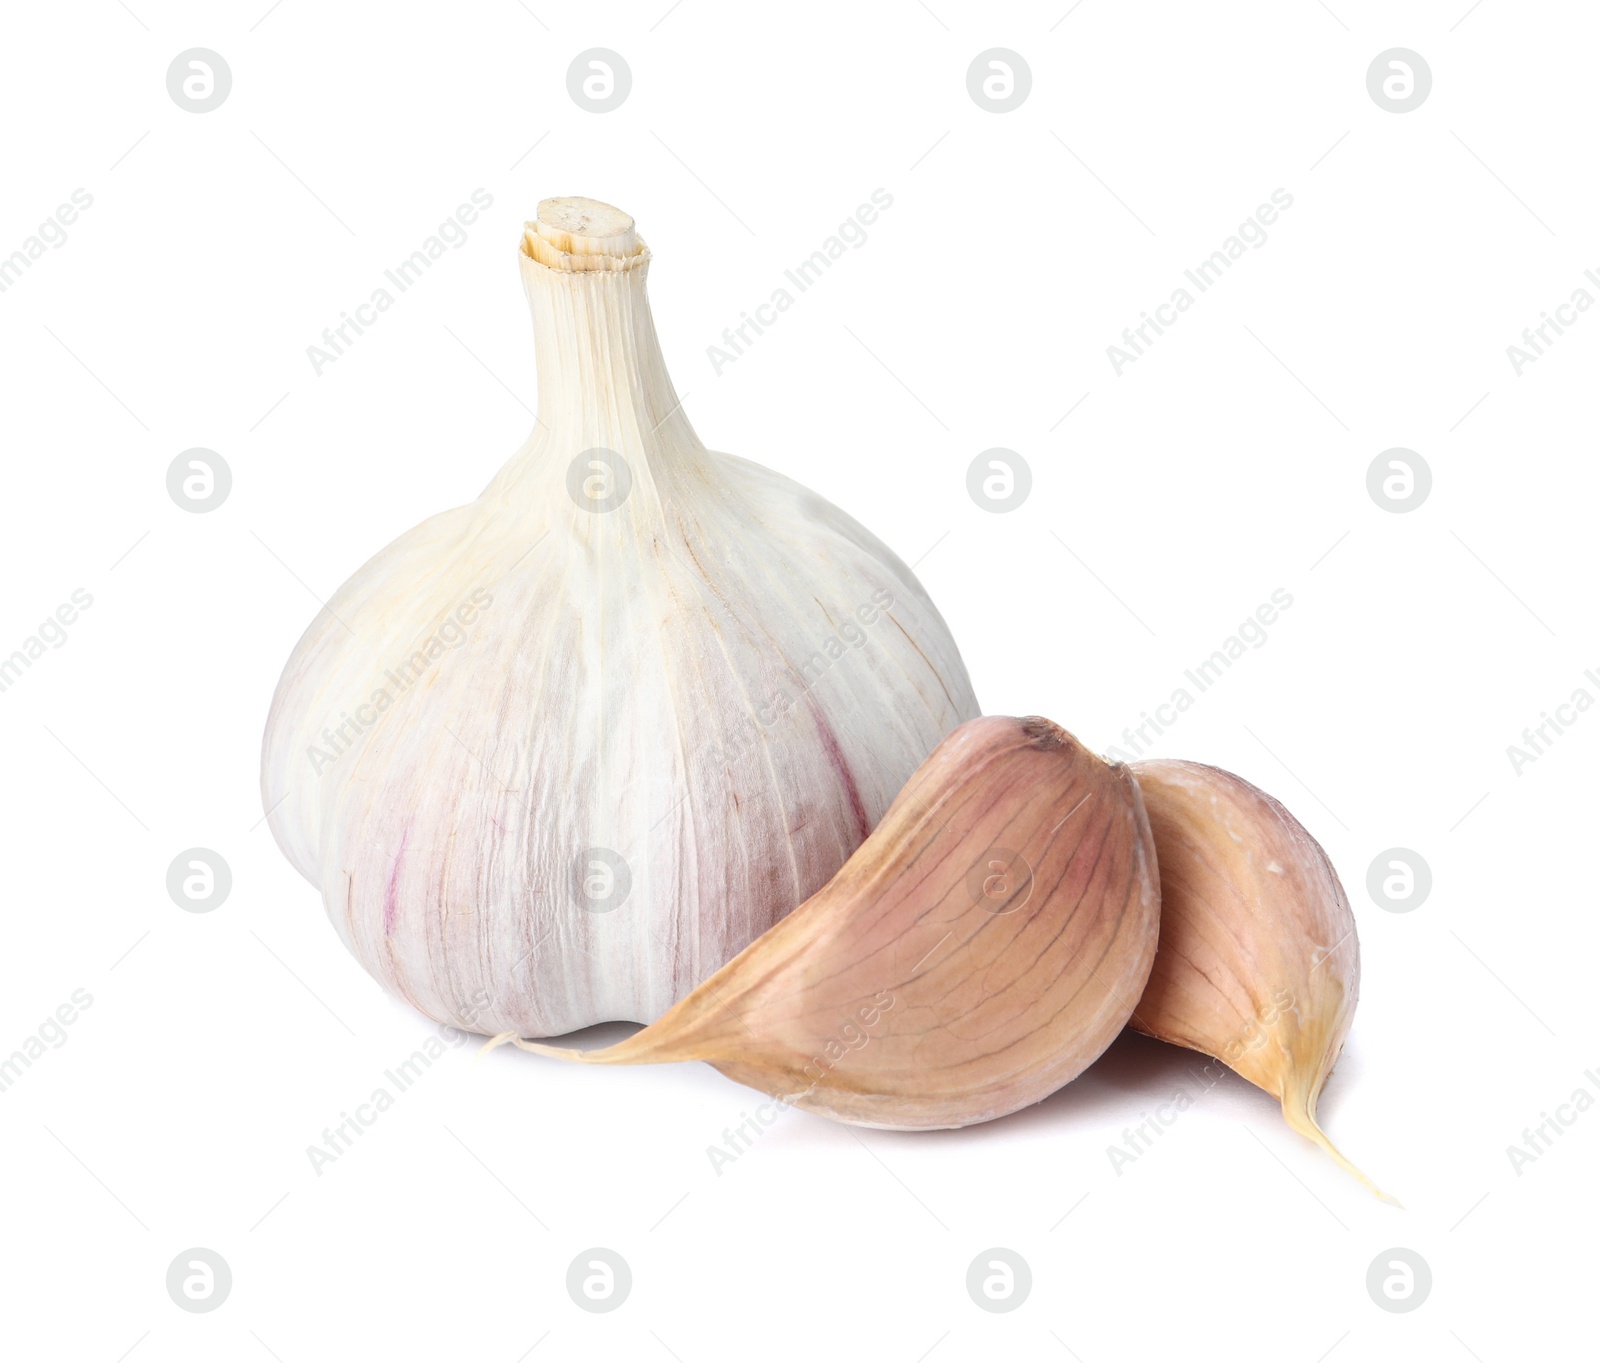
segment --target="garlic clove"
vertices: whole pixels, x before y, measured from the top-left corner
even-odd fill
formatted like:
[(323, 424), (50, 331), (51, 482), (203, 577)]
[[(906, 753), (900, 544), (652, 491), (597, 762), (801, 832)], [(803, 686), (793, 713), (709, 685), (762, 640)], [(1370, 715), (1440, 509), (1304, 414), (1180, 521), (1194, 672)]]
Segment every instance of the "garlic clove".
[(1133, 764), (1156, 845), (1161, 885), (1161, 938), (1151, 976), (1131, 1021), (1136, 1031), (1213, 1056), (1280, 1101), (1285, 1120), (1376, 1193), (1386, 1196), (1331, 1143), (1316, 1121), (1316, 1104), (1350, 1029), (1359, 991), (1359, 949), (1354, 918), (1334, 867), (1316, 840), (1279, 802), (1232, 773), (1194, 762), (1154, 759)]
[(860, 1125), (899, 1129), (952, 1128), (996, 1118), (1040, 1100), (1081, 1073), (1119, 1033), (1144, 987), (1155, 951), (1160, 902), (1153, 848), (1138, 789), (1127, 767), (1108, 765), (1047, 719), (987, 717), (967, 722), (942, 742), (902, 790), (877, 828), (828, 884), (652, 1025), (616, 1046), (584, 1053), (503, 1036), (527, 1050), (597, 1065), (707, 1060), (730, 1078), (813, 1112)]
[(850, 516), (791, 479), (701, 444), (668, 378), (645, 287), (652, 258), (628, 214), (595, 200), (547, 199), (524, 231), (518, 263), (535, 333), (540, 422), (474, 502), (429, 518), (370, 559), (335, 593), (291, 653), (274, 697), (263, 744), (262, 795), (272, 832), (291, 862), (320, 889), (326, 911), (346, 945), (384, 989), (438, 1021), (481, 1033), (558, 1034), (604, 1020), (653, 1020), (835, 874), (938, 740), (980, 711), (953, 637), (910, 568)]

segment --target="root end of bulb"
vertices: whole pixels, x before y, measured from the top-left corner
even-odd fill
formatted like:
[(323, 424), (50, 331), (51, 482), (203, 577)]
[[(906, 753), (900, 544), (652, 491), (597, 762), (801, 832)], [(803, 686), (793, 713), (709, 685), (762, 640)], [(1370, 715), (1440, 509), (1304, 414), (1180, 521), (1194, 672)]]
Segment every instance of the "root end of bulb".
[(557, 1046), (524, 1038), (513, 1032), (506, 1032), (492, 1038), (478, 1052), (478, 1059), (505, 1043), (528, 1052), (563, 1061), (595, 1065), (624, 1065), (668, 1062), (681, 1059), (698, 1058), (676, 1054), (672, 1041), (638, 1033), (612, 1045), (588, 1050)]

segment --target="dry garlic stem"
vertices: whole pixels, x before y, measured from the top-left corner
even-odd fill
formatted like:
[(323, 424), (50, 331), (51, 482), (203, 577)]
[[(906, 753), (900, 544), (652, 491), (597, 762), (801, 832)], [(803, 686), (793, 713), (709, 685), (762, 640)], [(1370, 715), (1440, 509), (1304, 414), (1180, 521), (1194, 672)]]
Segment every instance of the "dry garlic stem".
[(1150, 980), (1132, 1019), (1137, 1031), (1214, 1056), (1280, 1101), (1288, 1125), (1325, 1149), (1337, 1163), (1384, 1196), (1328, 1139), (1316, 1122), (1316, 1103), (1349, 1031), (1359, 991), (1359, 954), (1354, 919), (1336, 873), (1320, 845), (1282, 805), (1244, 780), (1217, 768), (1187, 761), (1161, 760), (1133, 764), (1154, 836), (1161, 880), (1161, 938)]
[(895, 799), (883, 821), (828, 884), (652, 1025), (607, 1050), (579, 1052), (517, 1040), (524, 1049), (597, 1065), (706, 1060), (735, 1080), (814, 1112), (860, 1125), (905, 1129), (957, 1127), (1001, 1116), (1039, 1100), (1072, 1079), (1099, 1055), (1123, 1026), (1147, 979), (1156, 945), (1160, 904), (1151, 836), (1135, 782), (1126, 767), (1107, 765), (1046, 719), (987, 717), (965, 723), (938, 746)]

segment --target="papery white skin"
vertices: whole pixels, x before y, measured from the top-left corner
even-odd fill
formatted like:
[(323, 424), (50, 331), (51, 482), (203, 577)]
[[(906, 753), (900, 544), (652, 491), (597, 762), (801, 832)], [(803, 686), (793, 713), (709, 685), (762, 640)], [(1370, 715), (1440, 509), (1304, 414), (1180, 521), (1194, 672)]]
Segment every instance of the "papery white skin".
[[(757, 464), (702, 448), (666, 375), (644, 291), (649, 255), (624, 214), (583, 199), (543, 202), (519, 258), (535, 326), (540, 413), (537, 429), (474, 503), (429, 518), (375, 556), (336, 593), (293, 650), (274, 698), (264, 741), (262, 792), (273, 833), (290, 861), (322, 891), (328, 913), (347, 946), (384, 987), (434, 1019), (486, 1034), (554, 1035), (607, 1019), (650, 1021), (823, 885), (864, 839), (908, 777), (946, 733), (980, 712), (953, 639), (910, 569), (859, 524), (816, 494)], [(569, 468), (597, 446), (621, 454), (633, 482), (620, 506), (597, 513), (583, 491), (569, 496)], [(632, 880), (624, 899), (618, 879), (591, 850), (615, 852)], [(574, 481), (604, 492), (606, 473), (584, 460)]]

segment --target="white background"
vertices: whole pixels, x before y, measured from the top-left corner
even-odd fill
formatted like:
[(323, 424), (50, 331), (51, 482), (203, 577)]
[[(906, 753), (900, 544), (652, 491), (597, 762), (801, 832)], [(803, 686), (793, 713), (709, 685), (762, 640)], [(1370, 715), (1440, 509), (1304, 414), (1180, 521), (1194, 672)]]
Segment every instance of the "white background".
[[(0, 1055), (83, 988), (94, 1002), (0, 1100), (4, 1352), (25, 1359), (868, 1359), (1530, 1359), (1592, 1347), (1596, 1112), (1517, 1174), (1506, 1150), (1600, 1070), (1594, 1013), (1593, 710), (1518, 775), (1505, 750), (1600, 665), (1592, 608), (1595, 313), (1517, 375), (1505, 348), (1600, 269), (1600, 205), (1593, 174), (1595, 16), (1579, 4), (1362, 3), (1002, 5), (618, 3), (578, 16), (548, 1), (365, 7), (99, 3), (7, 7), (0, 70), (5, 139), (0, 253), (10, 253), (80, 186), (94, 204), (0, 299), (5, 484), (0, 651), (8, 654), (79, 587), (94, 604), (0, 699), (10, 933), (0, 964)], [(1191, 1054), (1126, 1036), (1081, 1079), (1028, 1113), (958, 1134), (864, 1133), (792, 1112), (719, 1177), (705, 1152), (755, 1099), (706, 1067), (584, 1071), (505, 1051), (478, 1065), (456, 1049), (319, 1178), (305, 1152), (435, 1029), (367, 979), (262, 825), (256, 781), (261, 724), (284, 657), (322, 600), (373, 551), (433, 511), (472, 499), (526, 433), (538, 395), (515, 253), (520, 222), (549, 194), (589, 194), (634, 212), (655, 256), (650, 289), (668, 362), (701, 438), (796, 476), (860, 518), (916, 568), (955, 633), (987, 712), (1048, 714), (1103, 751), (1279, 587), (1295, 605), (1156, 748), (1232, 768), (1283, 798), (1328, 848), (1355, 905), (1365, 975), (1352, 1037), (1322, 1104), (1332, 1137), (1406, 1206), (1385, 1207), (1284, 1126), (1269, 1098), (1230, 1075), (1119, 1176), (1106, 1152), (1197, 1065)], [(319, 378), (305, 350), (480, 186), (495, 204), (448, 257)], [(868, 237), (720, 377), (705, 351), (879, 186), (895, 198)], [(1279, 187), (1295, 200), (1251, 253), (1119, 377), (1105, 351)], [(622, 1253), (635, 1283), (619, 1311), (586, 1315), (566, 1295), (567, 1264), (590, 1245)], [(232, 1266), (232, 1296), (209, 1315), (178, 1311), (163, 1286), (173, 1256), (202, 1245)], [(980, 1312), (964, 1288), (968, 1263), (994, 1245), (1025, 1256), (1033, 1295), (1009, 1315)], [(967, 464), (994, 445), (1022, 453), (1035, 485), (1021, 509), (995, 516), (967, 497)], [(212, 914), (179, 912), (164, 888), (168, 863), (202, 845), (232, 866), (232, 895)], [(167, 496), (166, 467), (194, 445), (222, 453), (235, 482), (220, 510), (190, 515)], [(1412, 1314), (1382, 1312), (1365, 1290), (1368, 1264), (1395, 1245), (1427, 1259), (1433, 1294)], [(615, 113), (580, 110), (565, 89), (572, 57), (600, 45), (626, 57), (634, 89)], [(1398, 845), (1432, 866), (1433, 893), (1414, 913), (1383, 912), (1364, 888), (1373, 857)], [(177, 108), (164, 83), (174, 55), (204, 45), (227, 58), (232, 94), (203, 116)], [(1393, 515), (1367, 495), (1367, 465), (1395, 445), (1425, 457), (1434, 489), (1420, 510)], [(1434, 88), (1415, 112), (1387, 113), (1367, 93), (1368, 63), (1395, 45), (1425, 56)], [(980, 110), (965, 88), (972, 58), (1000, 45), (1026, 58), (1034, 86), (1014, 113)]]

